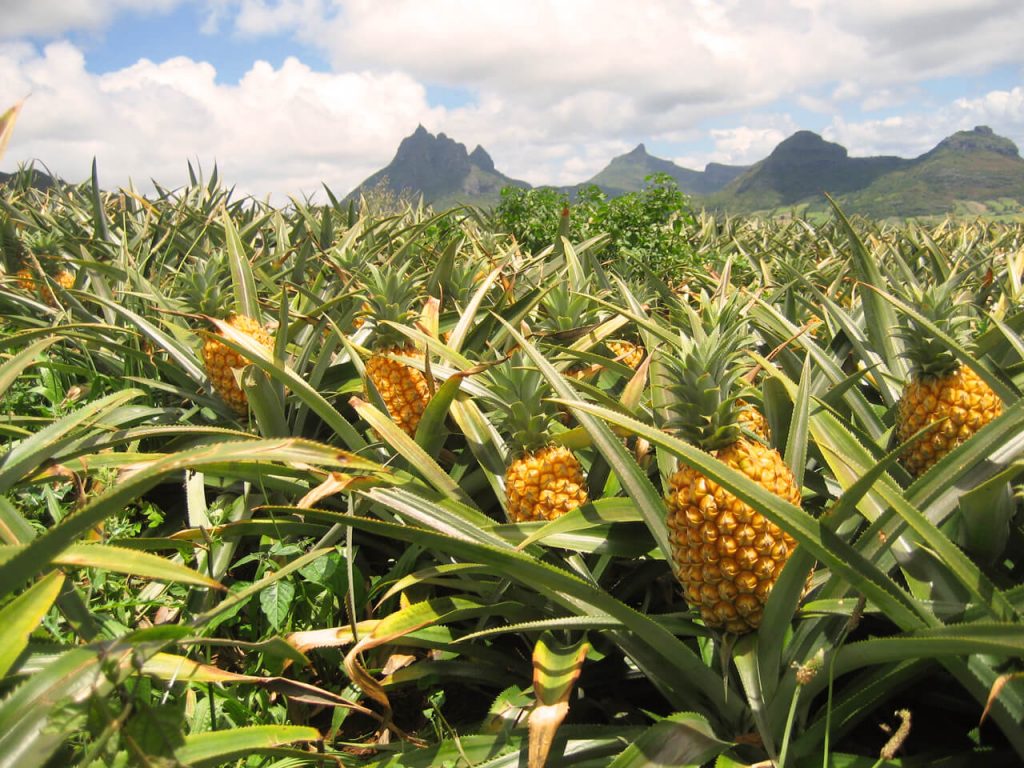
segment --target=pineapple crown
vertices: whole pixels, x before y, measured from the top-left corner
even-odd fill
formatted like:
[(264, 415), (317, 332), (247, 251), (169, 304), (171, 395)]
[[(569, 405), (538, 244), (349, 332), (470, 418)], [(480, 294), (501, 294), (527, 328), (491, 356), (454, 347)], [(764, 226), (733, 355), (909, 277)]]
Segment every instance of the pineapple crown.
[(430, 277), (428, 289), (431, 294), (439, 298), (453, 301), (458, 304), (462, 304), (470, 300), (487, 273), (484, 261), (472, 255), (455, 258), (455, 253), (451, 252), (451, 259), (446, 252)]
[[(927, 320), (959, 345), (965, 348), (969, 343), (973, 309), (966, 292), (957, 290), (965, 273), (953, 276), (943, 282), (922, 287), (914, 285), (903, 291), (903, 298), (921, 317)], [(955, 371), (960, 364), (955, 354), (944, 341), (911, 315), (904, 313), (903, 322), (897, 332), (904, 343), (904, 355), (910, 362), (913, 371), (923, 376), (941, 376)]]
[(600, 318), (600, 309), (586, 293), (587, 284), (575, 289), (568, 280), (554, 283), (552, 287), (544, 296), (540, 304), (539, 328), (548, 333), (560, 332), (578, 329), (598, 322)]
[(495, 414), (499, 428), (508, 433), (516, 449), (520, 451), (531, 451), (541, 448), (550, 441), (550, 428), (556, 416), (554, 407), (543, 400), (548, 391), (548, 384), (540, 372), (529, 364), (521, 353), (515, 353), (508, 359), (490, 368), (486, 374), (489, 394), (497, 406)]
[(406, 337), (385, 323), (409, 325), (418, 314), (413, 305), (421, 296), (422, 276), (409, 272), (409, 263), (396, 267), (387, 266), (383, 269), (375, 265), (368, 265), (365, 284), (366, 293), (358, 316), (372, 320), (376, 323), (374, 347), (381, 348), (406, 344)]
[(689, 333), (682, 331), (674, 347), (660, 349), (661, 369), (660, 384), (668, 395), (666, 427), (693, 444), (707, 451), (717, 450), (736, 441), (741, 435), (739, 416), (745, 406), (738, 402), (744, 392), (743, 376), (749, 368), (745, 352), (753, 340), (737, 297), (715, 303), (702, 296), (701, 313), (687, 306)]
[(225, 307), (233, 307), (230, 272), (224, 260), (212, 256), (204, 260), (195, 257), (188, 266), (177, 274), (175, 278), (174, 295), (182, 297), (186, 311), (193, 312), (220, 318), (232, 312), (225, 312)]
[(63, 238), (60, 232), (53, 230), (40, 230), (35, 232), (26, 234), (24, 238), (25, 243), (32, 252), (40, 256), (56, 256), (62, 245)]

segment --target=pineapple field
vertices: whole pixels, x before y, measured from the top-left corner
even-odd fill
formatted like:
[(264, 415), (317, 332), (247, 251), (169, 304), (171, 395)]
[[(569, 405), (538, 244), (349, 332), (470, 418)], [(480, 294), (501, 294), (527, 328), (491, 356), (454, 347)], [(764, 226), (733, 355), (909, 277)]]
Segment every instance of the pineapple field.
[(184, 189), (104, 191), (97, 180), (40, 191), (16, 179), (0, 189), (0, 389), (4, 402), (0, 466), (0, 766), (425, 766), (787, 766), (1018, 766), (1024, 758), (1024, 310), (1024, 226), (1008, 223), (875, 224), (834, 211), (829, 221), (740, 219), (695, 213), (663, 182), (626, 201), (522, 199), (494, 210), (435, 210), (380, 197), (278, 206), (244, 197), (191, 171)]

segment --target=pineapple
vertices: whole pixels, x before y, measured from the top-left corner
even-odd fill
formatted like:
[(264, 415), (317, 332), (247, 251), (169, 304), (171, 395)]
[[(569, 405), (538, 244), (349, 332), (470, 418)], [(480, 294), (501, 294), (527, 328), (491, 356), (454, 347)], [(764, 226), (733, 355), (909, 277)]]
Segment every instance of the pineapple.
[(645, 353), (644, 348), (636, 343), (626, 340), (615, 340), (607, 342), (607, 345), (616, 358), (629, 367), (635, 370), (642, 363)]
[(735, 403), (740, 407), (738, 418), (739, 427), (749, 432), (762, 441), (766, 443), (770, 441), (771, 432), (766, 418), (762, 412), (739, 397)]
[[(52, 278), (55, 283), (65, 290), (69, 290), (74, 287), (75, 281), (74, 273), (66, 268), (61, 267)], [(39, 288), (40, 295), (46, 304), (52, 307), (56, 307), (58, 303), (56, 295), (51, 286), (45, 281), (40, 281)]]
[[(236, 370), (244, 368), (250, 362), (245, 356), (224, 344), (220, 333), (205, 333), (201, 356), (208, 376), (215, 391), (228, 406), (239, 415), (244, 415), (248, 408), (247, 394), (240, 387), (235, 374)], [(224, 267), (212, 258), (201, 266), (197, 266), (183, 276), (187, 284), (184, 292), (189, 307), (209, 317), (215, 317), (222, 313), (226, 301)], [(241, 314), (233, 313), (226, 318), (226, 322), (234, 328), (248, 335), (269, 351), (274, 347), (274, 337), (263, 328), (257, 319)]]
[(567, 447), (551, 444), (550, 430), (558, 412), (542, 399), (547, 386), (540, 372), (525, 366), (521, 358), (515, 357), (498, 365), (489, 372), (490, 390), (499, 405), (497, 415), (500, 426), (510, 433), (513, 452), (505, 474), (508, 517), (513, 523), (552, 520), (586, 503), (588, 495), (582, 467), (578, 459)]
[[(899, 402), (896, 423), (896, 436), (900, 443), (906, 442), (922, 429), (929, 428), (927, 432), (905, 448), (900, 459), (905, 468), (916, 478), (1002, 412), (1002, 401), (973, 369), (961, 363), (947, 346), (909, 316), (900, 331), (911, 366), (911, 376), (905, 385)], [(922, 289), (912, 289), (911, 301), (919, 313), (962, 346), (966, 346), (970, 331), (968, 305), (955, 292), (957, 277), (938, 285)]]
[(54, 279), (56, 283), (66, 290), (70, 290), (75, 284), (75, 276), (73, 272), (65, 268), (60, 268), (54, 276)]
[[(684, 465), (669, 478), (665, 496), (674, 568), (688, 603), (699, 611), (707, 626), (739, 635), (758, 628), (768, 596), (797, 542), (759, 512), (696, 470)], [(692, 337), (682, 336), (673, 354), (663, 354), (661, 384), (667, 396), (667, 428), (778, 496), (798, 506), (802, 496), (791, 471), (776, 450), (744, 435), (741, 425), (750, 408), (740, 402), (742, 349), (749, 339), (735, 302), (727, 304), (703, 322), (691, 312)]]
[(27, 267), (21, 267), (15, 274), (16, 281), (20, 289), (28, 293), (32, 293), (35, 291), (36, 281), (32, 271)]
[(414, 436), (431, 394), (426, 377), (418, 369), (395, 360), (391, 356), (411, 356), (417, 354), (416, 348), (399, 332), (385, 323), (407, 324), (416, 316), (411, 306), (419, 295), (420, 281), (406, 276), (405, 267), (384, 272), (372, 265), (369, 270), (369, 294), (361, 309), (360, 319), (374, 321), (373, 353), (367, 361), (365, 368), (367, 377), (382, 398), (392, 419), (410, 436)]
[[(207, 373), (216, 392), (236, 413), (245, 414), (248, 407), (247, 396), (239, 385), (234, 372), (249, 364), (249, 360), (240, 353), (229, 347), (220, 340), (220, 334), (212, 334), (207, 336), (202, 348), (202, 356)], [(269, 351), (273, 349), (275, 339), (254, 319), (244, 315), (235, 314), (230, 316), (226, 322), (237, 330), (247, 334)]]

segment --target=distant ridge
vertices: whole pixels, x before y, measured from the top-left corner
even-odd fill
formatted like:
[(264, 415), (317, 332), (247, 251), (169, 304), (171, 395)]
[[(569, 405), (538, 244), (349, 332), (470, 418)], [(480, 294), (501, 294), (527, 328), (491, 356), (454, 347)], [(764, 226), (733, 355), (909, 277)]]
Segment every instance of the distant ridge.
[[(48, 174), (35, 168), (29, 167), (20, 172), (23, 179), (26, 179), (29, 186), (42, 190), (46, 190), (54, 186), (58, 180)], [(19, 173), (10, 173), (0, 172), (0, 185), (4, 185), (18, 177)]]
[(986, 125), (968, 131), (958, 131), (918, 158), (908, 159), (891, 156), (849, 157), (845, 148), (809, 131), (799, 131), (779, 144), (769, 156), (702, 202), (710, 208), (733, 213), (771, 212), (788, 206), (820, 211), (829, 207), (823, 194), (830, 193), (845, 211), (877, 218), (948, 214), (964, 203), (1009, 200), (1024, 205), (1024, 163), (1014, 142), (996, 134)]

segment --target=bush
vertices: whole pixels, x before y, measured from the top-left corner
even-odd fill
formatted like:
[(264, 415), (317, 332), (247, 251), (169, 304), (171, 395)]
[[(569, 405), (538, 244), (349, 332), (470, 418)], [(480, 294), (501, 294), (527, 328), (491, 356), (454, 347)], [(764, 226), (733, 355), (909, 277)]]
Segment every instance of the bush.
[[(647, 176), (643, 190), (611, 199), (596, 184), (580, 187), (571, 206), (570, 238), (577, 242), (605, 233), (610, 237), (602, 255), (606, 260), (618, 262), (630, 276), (640, 276), (648, 269), (664, 279), (671, 279), (682, 267), (693, 265), (695, 257), (688, 238), (694, 222), (687, 197), (667, 173)], [(561, 211), (571, 203), (567, 194), (552, 188), (523, 189), (508, 187), (503, 189), (501, 202), (496, 210), (496, 227), (515, 236), (525, 249), (536, 252), (555, 241)]]

